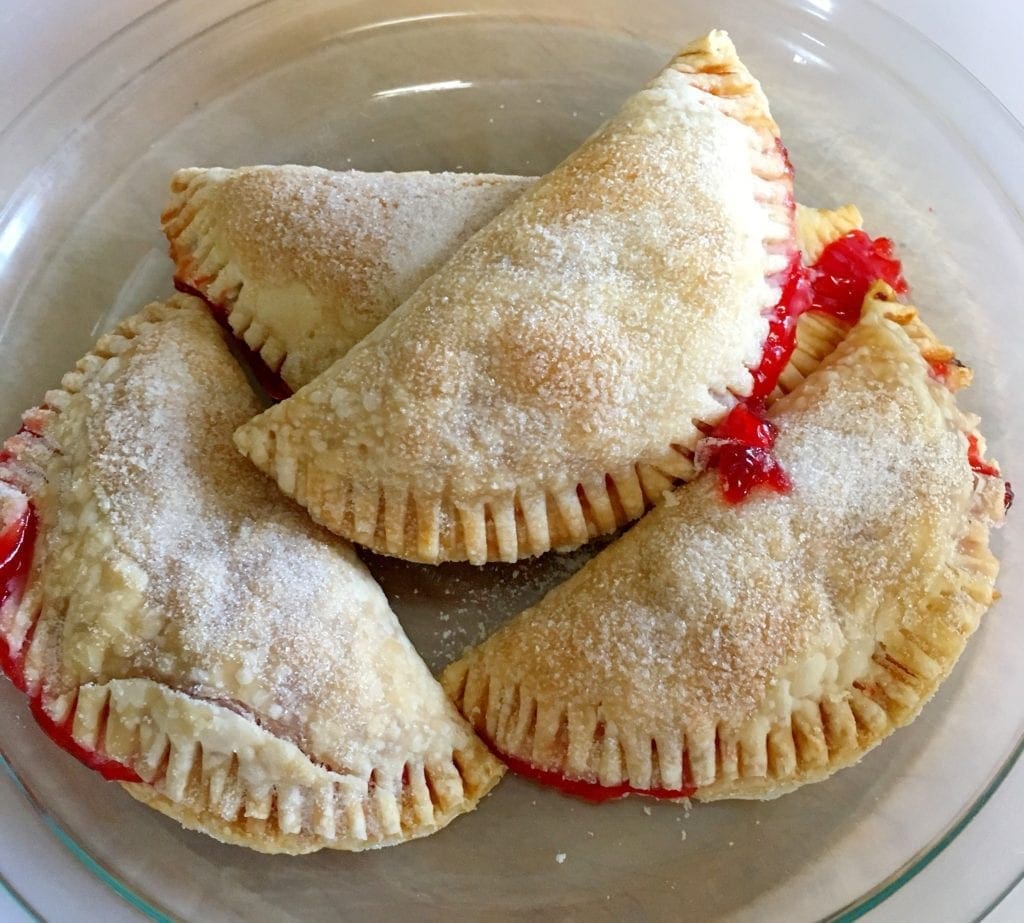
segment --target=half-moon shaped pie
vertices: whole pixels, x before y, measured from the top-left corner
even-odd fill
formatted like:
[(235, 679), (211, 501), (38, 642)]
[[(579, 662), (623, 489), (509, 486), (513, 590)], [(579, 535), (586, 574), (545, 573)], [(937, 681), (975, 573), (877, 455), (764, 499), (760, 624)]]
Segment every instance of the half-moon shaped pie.
[(51, 736), (88, 765), (125, 784), (131, 794), (194, 829), (266, 852), (302, 853), (325, 847), (355, 849), (382, 846), (431, 833), (476, 804), (504, 771), (457, 713), (408, 641), (382, 592), (348, 544), (318, 528), (234, 450), (230, 434), (260, 408), (217, 325), (198, 299), (179, 297), (164, 305), (151, 305), (99, 342), (4, 446), (0, 459), (0, 650), (7, 675), (31, 698), (34, 715)]
[[(316, 166), (269, 165), (238, 168), (187, 168), (175, 172), (162, 220), (174, 262), (176, 285), (203, 298), (226, 325), (293, 392), (327, 369), (381, 322), (474, 233), (534, 183), (537, 178), (493, 174), (332, 172)], [(831, 211), (796, 205), (797, 242), (807, 264), (813, 264), (827, 244), (843, 234), (861, 228), (861, 213), (850, 204)]]
[(470, 722), (513, 767), (590, 797), (633, 792), (703, 799), (772, 797), (855, 762), (895, 728), (910, 721), (950, 671), (993, 597), (997, 563), (988, 548), (989, 528), (1002, 522), (1006, 486), (993, 464), (984, 462), (976, 418), (960, 411), (947, 385), (923, 356), (920, 343), (931, 338), (910, 307), (888, 301), (892, 291), (880, 285), (866, 303), (863, 317), (832, 354), (768, 412), (777, 434), (773, 452), (791, 482), (790, 492), (754, 491), (739, 505), (726, 502), (714, 469), (678, 490), (565, 583), (449, 668), (441, 680)]
[(533, 177), (423, 172), (397, 173), (332, 172), (318, 167), (287, 165), (247, 167), (235, 170), (190, 168), (177, 171), (172, 179), (171, 194), (162, 217), (179, 286), (197, 292), (222, 313), (231, 329), (294, 391), (325, 370), (382, 321), (452, 254), (457, 247), (533, 183)]
[(701, 434), (698, 423), (718, 420), (740, 394), (750, 393), (768, 330), (768, 316), (776, 309), (797, 264), (791, 175), (766, 98), (722, 32), (691, 45), (579, 149), (478, 232), (378, 328), (306, 388), (237, 431), (238, 448), (330, 529), (380, 552), (423, 562), (507, 560), (575, 546), (639, 516), (677, 480), (693, 475), (692, 450)]
[[(222, 322), (286, 384), (285, 396), (319, 375), (380, 323), (473, 234), (535, 182), (537, 178), (493, 174), (332, 172), (316, 166), (269, 165), (238, 168), (187, 168), (175, 172), (162, 220), (174, 262), (176, 285), (203, 298)], [(797, 242), (807, 264), (813, 264), (827, 244), (843, 234), (861, 227), (861, 215), (851, 204), (832, 211), (796, 205)]]

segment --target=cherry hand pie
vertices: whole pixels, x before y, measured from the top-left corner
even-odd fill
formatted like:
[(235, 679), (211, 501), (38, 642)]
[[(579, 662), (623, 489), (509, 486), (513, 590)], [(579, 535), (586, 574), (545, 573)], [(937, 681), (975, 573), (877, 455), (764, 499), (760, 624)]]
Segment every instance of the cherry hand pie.
[(181, 296), (164, 305), (151, 305), (98, 343), (5, 445), (0, 456), (0, 648), (6, 673), (29, 695), (38, 722), (65, 748), (160, 811), (219, 839), (270, 852), (304, 853), (324, 847), (355, 849), (382, 846), (433, 832), (477, 803), (504, 771), (458, 715), (401, 630), (382, 592), (348, 544), (318, 528), (237, 454), (230, 440), (234, 428), (260, 408), (215, 323), (198, 300)]
[(780, 308), (797, 263), (790, 170), (765, 98), (724, 33), (714, 33), (686, 49), (577, 151), (473, 236), (390, 317), (321, 376), (238, 431), (238, 448), (331, 530), (381, 552), (421, 562), (506, 560), (573, 547), (638, 517), (673, 484), (694, 474), (692, 455), (704, 421), (716, 421), (753, 386), (772, 315)]
[[(997, 563), (988, 549), (989, 530), (1002, 521), (1006, 486), (994, 465), (984, 461), (975, 419), (957, 409), (951, 389), (923, 352), (939, 350), (924, 325), (881, 282), (866, 301), (863, 317), (828, 358), (775, 404), (761, 427), (774, 434), (774, 458), (791, 481), (788, 491), (755, 490), (740, 504), (727, 503), (714, 470), (681, 487), (623, 537), (596, 556), (578, 573), (448, 669), (441, 680), (467, 718), (512, 767), (573, 792), (597, 799), (635, 792), (680, 798), (770, 798), (854, 763), (895, 728), (911, 720), (948, 674), (993, 598)], [(721, 446), (701, 444), (697, 458), (713, 459)]]
[[(163, 216), (179, 289), (202, 296), (220, 320), (262, 361), (263, 371), (281, 375), (272, 385), (284, 398), (320, 374), (377, 326), (471, 235), (537, 180), (532, 177), (473, 174), (331, 172), (318, 167), (288, 165), (178, 170), (172, 179), (171, 196)], [(796, 206), (797, 241), (807, 263), (814, 263), (831, 241), (862, 226), (859, 211), (851, 205), (832, 211)]]
[(514, 200), (534, 179), (524, 177), (464, 174), (331, 172), (322, 168), (290, 165), (249, 167), (236, 170), (191, 168), (178, 171), (171, 181), (171, 195), (162, 217), (179, 287), (203, 296), (291, 390), (297, 390), (330, 366), (391, 313), (472, 234)]
[[(319, 374), (380, 323), (464, 240), (537, 180), (531, 177), (462, 174), (332, 172), (314, 166), (252, 166), (234, 170), (190, 168), (178, 171), (172, 181), (172, 195), (163, 217), (176, 269), (176, 286), (203, 298), (220, 321), (246, 346), (256, 376), (267, 391), (281, 399)], [(829, 245), (861, 227), (861, 213), (851, 204), (832, 211), (796, 205), (797, 239), (805, 264), (814, 265)], [(830, 314), (798, 315), (791, 304), (783, 320), (797, 324), (797, 339), (812, 337), (813, 348), (829, 341), (826, 352), (782, 352), (783, 379), (813, 365), (837, 343), (846, 327)], [(858, 306), (873, 276), (869, 267), (859, 267), (857, 282), (847, 293)]]

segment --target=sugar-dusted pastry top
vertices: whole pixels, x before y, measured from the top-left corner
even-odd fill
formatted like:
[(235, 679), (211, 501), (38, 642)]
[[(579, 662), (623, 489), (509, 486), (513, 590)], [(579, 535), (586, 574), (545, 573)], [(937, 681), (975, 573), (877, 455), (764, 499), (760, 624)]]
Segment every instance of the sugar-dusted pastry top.
[(429, 563), (448, 559), (505, 560), (576, 545), (638, 516), (677, 479), (692, 474), (691, 449), (701, 433), (695, 421), (714, 420), (751, 385), (750, 367), (758, 364), (767, 329), (766, 313), (775, 306), (796, 253), (791, 178), (764, 95), (723, 33), (714, 33), (687, 48), (579, 149), (476, 234), (377, 329), (307, 387), (238, 431), (238, 447), (329, 528), (379, 551)]
[(178, 282), (198, 292), (224, 314), (231, 327), (294, 391), (309, 382), (378, 325), (453, 253), (462, 243), (535, 181), (531, 178), (482, 174), (333, 172), (318, 167), (289, 165), (178, 170), (172, 179), (170, 196), (162, 217)]
[(84, 761), (129, 784), (131, 792), (194, 828), (265, 851), (303, 852), (322, 847), (356, 849), (383, 845), (431, 832), (473, 805), (500, 778), (501, 768), (458, 716), (406, 637), (381, 591), (349, 545), (317, 527), (234, 451), (231, 432), (260, 408), (213, 319), (198, 300), (181, 296), (164, 305), (151, 305), (97, 345), (26, 420), (0, 456), (0, 534), (31, 517), (31, 569), (23, 586), (8, 572), (0, 627), (7, 671), (30, 696), (42, 724)]
[[(222, 322), (255, 353), (278, 380), (271, 379), (275, 396), (285, 397), (320, 374), (388, 316), (472, 234), (535, 182), (537, 178), (490, 174), (333, 172), (317, 167), (288, 165), (223, 168), (188, 168), (175, 172), (163, 218), (179, 287), (202, 296)], [(807, 263), (814, 263), (830, 239), (861, 226), (861, 216), (852, 204), (830, 211), (796, 206), (797, 241)]]
[(443, 682), (470, 722), (514, 763), (554, 780), (702, 798), (771, 797), (856, 761), (890, 731), (913, 718), (954, 664), (992, 597), (997, 564), (987, 547), (989, 529), (1003, 520), (1005, 483), (980, 460), (976, 419), (958, 410), (951, 391), (929, 366), (908, 330), (922, 332), (912, 308), (889, 302), (881, 289), (866, 304), (863, 318), (822, 365), (775, 404), (768, 417), (779, 427), (774, 449), (793, 486), (789, 493), (754, 492), (739, 506), (724, 501), (714, 471), (675, 491), (672, 496), (540, 603), (518, 616), (445, 672)]

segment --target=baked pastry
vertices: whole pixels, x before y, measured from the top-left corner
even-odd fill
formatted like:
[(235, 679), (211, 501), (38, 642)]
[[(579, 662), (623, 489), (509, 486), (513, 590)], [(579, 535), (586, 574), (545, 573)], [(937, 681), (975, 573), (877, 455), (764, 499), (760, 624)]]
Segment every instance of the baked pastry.
[[(272, 397), (282, 400), (320, 374), (389, 315), (472, 234), (534, 183), (537, 178), (488, 174), (465, 174), (332, 172), (318, 167), (287, 165), (238, 168), (187, 168), (175, 172), (162, 220), (175, 266), (175, 285), (181, 290), (204, 299), (224, 326), (244, 343), (259, 381)], [(796, 205), (797, 242), (808, 266), (816, 261), (828, 243), (862, 226), (860, 212), (851, 204), (832, 211)]]
[[(181, 290), (203, 298), (223, 325), (246, 345), (244, 353), (264, 390), (276, 400), (287, 397), (325, 370), (381, 322), (466, 239), (537, 180), (533, 177), (469, 174), (331, 172), (318, 167), (287, 165), (238, 168), (188, 168), (175, 172), (163, 221), (175, 267), (175, 284)], [(796, 206), (797, 240), (806, 263), (813, 263), (834, 238), (861, 227), (861, 216), (852, 204), (830, 211)], [(786, 310), (785, 319), (795, 321), (795, 311)]]
[[(912, 719), (950, 671), (993, 597), (997, 563), (988, 548), (989, 530), (1003, 519), (1006, 486), (994, 464), (985, 461), (975, 418), (958, 410), (950, 390), (923, 357), (919, 344), (926, 329), (882, 282), (865, 303), (864, 315), (833, 353), (788, 395), (777, 400), (762, 427), (777, 438), (771, 451), (792, 485), (781, 492), (757, 488), (739, 505), (727, 502), (715, 470), (684, 486), (541, 602), (515, 618), (446, 671), (441, 680), (467, 718), (512, 767), (590, 798), (613, 797), (633, 792), (676, 798), (770, 798), (855, 762), (889, 733)], [(697, 450), (714, 465), (717, 446)]]
[(357, 849), (387, 845), (432, 832), (477, 803), (504, 771), (453, 708), (401, 630), (381, 591), (348, 544), (319, 529), (237, 454), (230, 441), (233, 428), (259, 407), (215, 322), (197, 299), (183, 297), (150, 306), (99, 342), (4, 446), (0, 461), (0, 644), (6, 674), (29, 695), (36, 718), (56, 741), (106, 777), (123, 781), (131, 794), (194, 829), (266, 852), (304, 853), (323, 847)]
[(752, 387), (772, 313), (779, 305), (797, 266), (790, 170), (765, 98), (724, 33), (716, 32), (690, 46), (579, 149), (471, 238), (385, 322), (312, 383), (237, 431), (237, 447), (328, 528), (378, 551), (421, 562), (506, 560), (569, 548), (636, 518), (678, 480), (691, 477), (700, 421), (714, 421)]
[(382, 321), (463, 242), (534, 182), (533, 178), (471, 174), (333, 172), (317, 167), (288, 165), (177, 170), (172, 179), (170, 197), (162, 217), (179, 287), (202, 296), (223, 316), (229, 326), (294, 391), (326, 369)]

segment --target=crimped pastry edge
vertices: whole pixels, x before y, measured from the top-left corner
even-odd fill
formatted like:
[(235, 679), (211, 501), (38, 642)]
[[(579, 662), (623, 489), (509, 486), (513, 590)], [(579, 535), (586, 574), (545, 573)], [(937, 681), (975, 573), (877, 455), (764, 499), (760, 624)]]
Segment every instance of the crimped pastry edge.
[[(484, 668), (477, 671), (472, 651), (442, 674), (441, 682), (457, 707), (497, 753), (534, 763), (543, 771), (601, 785), (676, 791), (701, 802), (731, 798), (770, 800), (809, 782), (819, 781), (856, 762), (898, 728), (913, 720), (951, 671), (984, 613), (994, 600), (998, 562), (987, 546), (991, 525), (1003, 521), (1003, 479), (976, 474), (974, 492), (943, 583), (918, 607), (921, 612), (941, 606), (951, 627), (934, 619), (927, 624), (890, 630), (878, 641), (867, 670), (839, 695), (796, 701), (788, 718), (773, 722), (758, 715), (736, 726), (708, 723), (652, 736), (605, 721), (599, 709), (538, 700), (524, 685), (515, 682), (496, 684)], [(925, 358), (940, 344), (912, 307), (897, 302), (895, 293), (884, 283), (875, 284), (865, 302), (875, 302), (885, 319), (900, 326)], [(819, 364), (845, 336), (845, 327), (828, 321), (805, 346), (825, 349)], [(982, 453), (985, 445), (973, 417), (957, 410), (957, 422), (966, 439), (975, 438)], [(590, 753), (586, 766), (569, 769), (567, 740), (572, 740), (574, 754)]]
[[(683, 442), (669, 444), (660, 454), (611, 470), (596, 470), (578, 477), (522, 483), (487, 495), (458, 496), (451, 485), (436, 494), (424, 494), (413, 482), (355, 482), (343, 472), (331, 471), (302, 452), (280, 451), (278, 435), (250, 421), (235, 432), (235, 446), (325, 527), (375, 552), (419, 563), (513, 561), (555, 550), (568, 551), (639, 518), (677, 484), (694, 477), (693, 446), (703, 433), (695, 426)], [(739, 59), (735, 48), (725, 32), (714, 31), (685, 47), (671, 64), (723, 114), (750, 127), (754, 173), (764, 193), (758, 203), (772, 216), (785, 213), (796, 245), (791, 191), (786, 188), (790, 172), (762, 88)], [(766, 240), (767, 277), (775, 278), (791, 257)], [(737, 398), (709, 382), (708, 392), (725, 415)], [(715, 424), (717, 418), (699, 421), (701, 426)]]
[[(304, 853), (323, 848), (354, 850), (380, 847), (431, 834), (476, 805), (501, 779), (505, 769), (472, 734), (467, 745), (453, 750), (449, 758), (404, 765), (396, 774), (373, 771), (365, 778), (346, 776), (323, 767), (290, 742), (271, 734), (252, 720), (228, 708), (150, 680), (123, 679), (83, 684), (67, 695), (47, 696), (43, 677), (26, 670), (24, 691), (49, 722), (68, 732), (73, 743), (101, 759), (110, 759), (136, 772), (144, 783), (122, 783), (132, 796), (214, 838), (265, 852)], [(0, 479), (31, 501), (45, 486), (46, 476), (41, 460), (54, 450), (46, 441), (46, 426), (93, 377), (131, 347), (133, 340), (152, 326), (191, 310), (209, 316), (199, 299), (178, 294), (164, 303), (151, 303), (106, 335), (63, 377), (60, 388), (48, 391), (42, 405), (25, 412), (26, 429), (4, 442)], [(0, 611), (0, 637), (17, 665), (30, 664), (34, 625), (40, 614), (42, 585), (34, 566), (20, 599)], [(245, 752), (227, 752), (214, 744), (227, 731), (246, 740)], [(267, 767), (288, 771), (287, 779), (266, 783)], [(211, 738), (205, 747), (194, 734), (200, 726)]]

